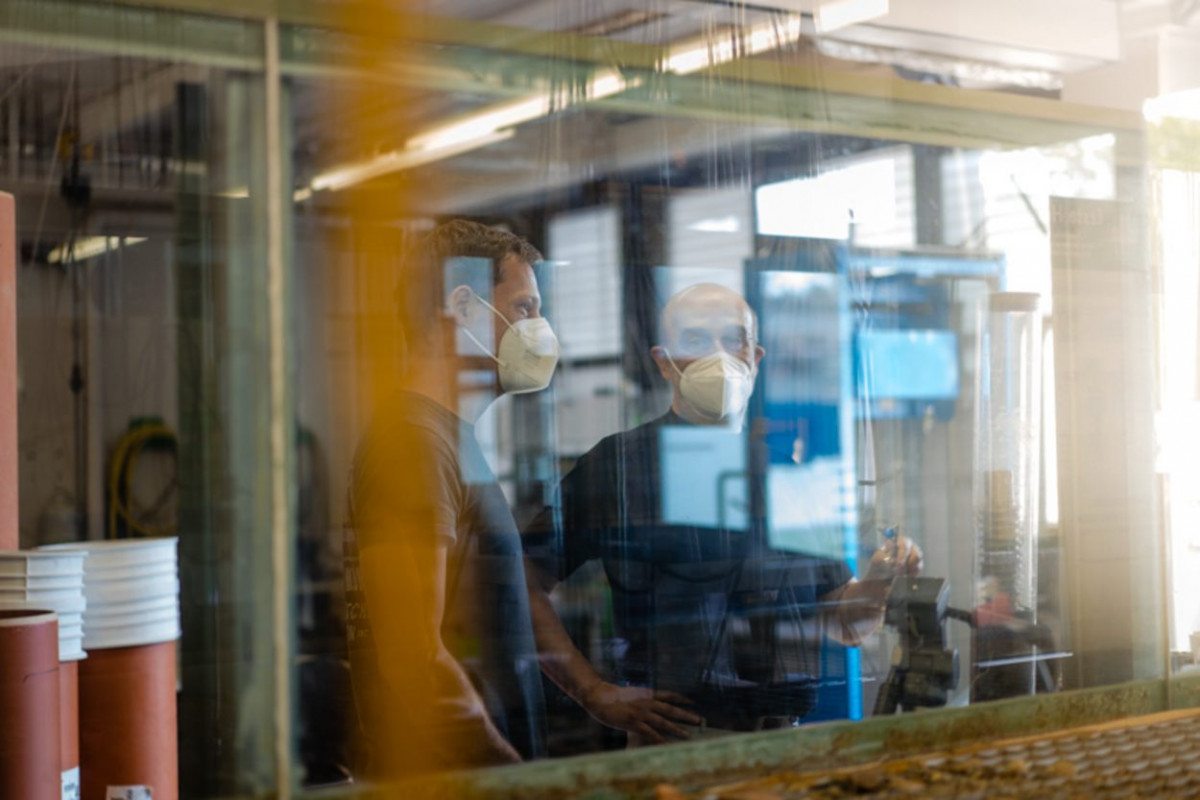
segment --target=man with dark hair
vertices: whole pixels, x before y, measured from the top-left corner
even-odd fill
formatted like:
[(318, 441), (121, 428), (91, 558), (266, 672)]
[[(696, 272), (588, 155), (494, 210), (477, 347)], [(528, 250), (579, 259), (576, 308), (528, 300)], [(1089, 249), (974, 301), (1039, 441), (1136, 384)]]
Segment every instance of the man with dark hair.
[[(695, 480), (706, 468), (722, 482), (723, 466), (698, 466), (708, 453), (746, 451), (741, 429), (764, 350), (758, 343), (756, 315), (740, 295), (717, 284), (696, 284), (674, 295), (663, 308), (660, 340), (650, 353), (662, 377), (672, 386), (672, 405), (665, 415), (635, 429), (607, 437), (583, 456), (560, 484), (555, 500), (524, 531), (531, 610), (543, 671), (601, 724), (628, 732), (630, 744), (656, 743), (690, 736), (685, 726), (703, 722), (713, 729), (748, 730), (767, 717), (799, 718), (807, 712), (814, 676), (775, 676), (769, 653), (752, 653), (756, 681), (743, 674), (731, 645), (729, 620), (738, 601), (770, 595), (778, 606), (804, 616), (829, 638), (854, 646), (881, 624), (887, 591), (894, 576), (917, 574), (923, 557), (915, 544), (901, 535), (875, 553), (863, 581), (857, 581), (840, 559), (765, 551), (748, 530), (721, 518), (721, 509), (705, 520), (693, 510), (708, 505), (722, 509), (713, 484)], [(606, 679), (577, 649), (562, 624), (548, 594), (586, 562), (600, 560), (611, 589), (616, 675)], [(685, 493), (683, 520), (673, 517), (663, 493), (668, 483)], [(668, 464), (667, 451), (680, 442), (683, 458)]]
[(557, 361), (558, 343), (543, 316), (533, 265), (541, 255), (522, 238), (475, 223), (455, 220), (428, 233), (406, 261), (398, 295), (407, 352), (398, 389), (374, 417), (356, 453), (350, 486), (346, 548), (347, 625), (354, 685), (367, 756), (358, 774), (387, 778), (516, 761), (543, 753), (541, 686), (529, 616), (518, 533), (509, 507), (475, 437), (474, 421), (488, 403), (475, 405), (475, 414), (464, 420), (459, 397), (460, 374), (469, 358), (473, 373), (483, 361), (492, 364), (489, 402), (501, 394), (536, 391), (547, 386)]
[[(463, 285), (478, 290), (501, 285), (506, 262), (533, 265), (543, 260), (542, 254), (526, 240), (505, 231), (465, 220), (454, 220), (438, 226), (417, 240), (405, 257), (401, 281), (395, 290), (401, 324), (408, 342), (437, 340), (434, 345), (442, 344), (437, 334), (441, 331), (447, 289)], [(485, 261), (491, 268), (480, 268)]]

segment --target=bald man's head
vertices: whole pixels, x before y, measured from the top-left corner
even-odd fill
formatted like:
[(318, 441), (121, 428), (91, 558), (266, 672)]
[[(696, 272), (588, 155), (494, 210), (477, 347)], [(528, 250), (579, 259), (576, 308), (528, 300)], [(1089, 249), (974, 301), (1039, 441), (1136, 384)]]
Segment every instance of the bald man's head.
[(726, 287), (712, 283), (699, 283), (688, 287), (674, 294), (665, 305), (661, 316), (659, 344), (668, 349), (674, 359), (690, 360), (712, 354), (719, 348), (735, 356), (748, 345), (752, 348), (757, 341), (757, 318), (741, 295)]
[(710, 283), (700, 283), (685, 288), (669, 299), (661, 314), (659, 344), (650, 350), (663, 378), (671, 383), (674, 391), (673, 407), (677, 413), (692, 422), (713, 422), (712, 416), (701, 413), (689, 403), (680, 388), (683, 373), (695, 362), (722, 353), (740, 361), (753, 372), (764, 355), (764, 349), (757, 344), (757, 318), (741, 295), (725, 287)]

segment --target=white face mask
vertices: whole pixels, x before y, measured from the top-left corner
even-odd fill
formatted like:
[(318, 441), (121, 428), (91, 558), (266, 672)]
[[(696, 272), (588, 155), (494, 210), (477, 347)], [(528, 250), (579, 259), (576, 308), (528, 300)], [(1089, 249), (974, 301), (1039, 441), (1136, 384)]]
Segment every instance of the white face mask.
[(721, 350), (711, 355), (692, 362), (681, 373), (668, 352), (667, 356), (681, 379), (679, 388), (684, 398), (700, 413), (714, 420), (722, 420), (737, 417), (746, 409), (755, 382), (755, 369), (745, 362)]
[(546, 388), (550, 381), (557, 363), (559, 352), (558, 340), (546, 319), (542, 317), (530, 318), (511, 323), (489, 303), (476, 295), (476, 299), (499, 317), (508, 326), (500, 341), (498, 354), (493, 354), (464, 326), (463, 331), (483, 352), (497, 362), (500, 383), (503, 391), (512, 394), (534, 392)]

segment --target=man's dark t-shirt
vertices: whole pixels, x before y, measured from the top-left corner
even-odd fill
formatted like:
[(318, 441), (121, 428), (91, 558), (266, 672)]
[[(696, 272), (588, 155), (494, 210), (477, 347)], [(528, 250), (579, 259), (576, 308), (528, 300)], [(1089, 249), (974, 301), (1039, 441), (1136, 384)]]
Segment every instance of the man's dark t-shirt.
[[(359, 579), (359, 554), (398, 526), (388, 526), (387, 519), (402, 521), (407, 531), (419, 530), (444, 541), (448, 549), (445, 606), (441, 638), (455, 659), (464, 666), (497, 727), (525, 759), (544, 755), (542, 688), (537, 664), (518, 532), (506, 500), (476, 440), (474, 427), (428, 398), (400, 391), (372, 424), (356, 454), (349, 492), (349, 511), (345, 537), (347, 629), (356, 698), (368, 751), (374, 739), (385, 740), (397, 730), (410, 737), (421, 733), (403, 729), (409, 724), (386, 698), (387, 687), (378, 667), (378, 654), (370, 620), (378, 615), (412, 613), (411, 609), (369, 609)], [(449, 730), (470, 711), (450, 702), (439, 715)]]
[[(713, 526), (671, 524), (663, 519), (663, 432), (674, 425), (697, 429), (672, 413), (632, 430), (607, 437), (586, 453), (563, 479), (554, 499), (523, 532), (523, 545), (532, 562), (561, 582), (586, 562), (600, 559), (613, 594), (613, 625), (618, 639), (616, 665), (622, 682), (692, 695), (713, 684), (731, 686), (746, 682), (738, 674), (729, 645), (728, 617), (739, 591), (757, 574), (786, 576), (786, 605), (793, 612), (813, 615), (821, 599), (853, 577), (843, 562), (810, 556), (766, 552), (762, 546), (761, 522), (752, 521), (742, 530)], [(714, 430), (714, 435), (731, 435), (725, 430)]]

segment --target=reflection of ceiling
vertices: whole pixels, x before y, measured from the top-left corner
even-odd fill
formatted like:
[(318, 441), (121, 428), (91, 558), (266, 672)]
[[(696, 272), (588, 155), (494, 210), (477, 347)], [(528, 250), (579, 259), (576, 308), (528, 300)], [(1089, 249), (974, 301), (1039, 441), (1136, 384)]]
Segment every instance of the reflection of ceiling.
[[(982, 0), (891, 0), (881, 5), (890, 9), (884, 16), (831, 34), (837, 40), (878, 47), (976, 60), (1013, 67), (1072, 72), (1118, 58), (1120, 5), (1112, 0), (1010, 0), (1004, 3)], [(539, 31), (571, 31), (647, 10), (655, 12), (644, 23), (618, 27), (607, 39), (659, 45), (722, 27), (752, 25), (768, 20), (776, 13), (802, 12), (808, 16), (834, 0), (757, 0), (743, 5), (722, 0), (671, 0), (650, 3), (645, 0), (593, 0), (585, 3), (550, 0), (454, 0), (427, 4), (429, 14), (476, 20)], [(1187, 0), (1139, 0), (1123, 4), (1146, 18), (1150, 9), (1175, 9), (1176, 20)], [(880, 6), (880, 0), (841, 0), (865, 6)]]
[[(551, 111), (506, 127), (517, 135), (473, 152), (462, 152), (444, 163), (445, 172), (477, 177), (481, 196), (514, 175), (545, 173), (573, 174), (573, 164), (625, 166), (664, 156), (671, 136), (687, 142), (684, 151), (704, 146), (704, 130), (755, 131), (754, 136), (731, 135), (731, 141), (750, 141), (761, 131), (825, 133), (968, 147), (1020, 146), (1093, 132), (1109, 122), (1076, 123), (1062, 104), (1039, 105), (1006, 95), (980, 95), (899, 80), (888, 63), (839, 62), (822, 55), (807, 37), (689, 74), (653, 75), (647, 70), (623, 70), (620, 76), (638, 77), (622, 90), (550, 104)], [(287, 96), (296, 160), (294, 172), (300, 187), (323, 170), (404, 147), (398, 137), (414, 116), (433, 126), (575, 80), (584, 87), (595, 70), (610, 70), (630, 53), (639, 53), (643, 68), (681, 44), (708, 33), (729, 42), (732, 32), (779, 25), (784, 17), (760, 8), (698, 0), (425, 0), (428, 12), (532, 33), (510, 37), (493, 47), (484, 27), (456, 33), (436, 83), (417, 80), (416, 96), (399, 105), (382, 93), (370, 130), (354, 139), (369, 142), (370, 153), (345, 152), (346, 134), (331, 110), (347, 79), (327, 65), (285, 49), (291, 64)], [(176, 89), (181, 82), (207, 83), (221, 72), (217, 42), (253, 55), (226, 20), (214, 21), (213, 33), (198, 30), (208, 24), (192, 19), (186, 39), (212, 49), (206, 57), (185, 49), (157, 57), (97, 56), (98, 38), (85, 50), (23, 44), (14, 29), (0, 39), (0, 69), (11, 79), (23, 74), (42, 97), (58, 98), (41, 106), (39, 119), (30, 111), (21, 122), (51, 145), (68, 85), (79, 88), (78, 122), (86, 142), (108, 142), (108, 157), (168, 156)], [(1107, 12), (1119, 7), (1111, 0), (1037, 0), (1039, 7), (1097, 10), (1101, 34)], [(1063, 36), (1074, 58), (1099, 58), (1107, 39)], [(1182, 4), (1142, 0), (1119, 6), (1144, 21)], [(1012, 41), (1056, 13), (1049, 9), (1040, 17), (1026, 16), (1016, 31), (995, 32), (1015, 54), (1023, 50)], [(40, 35), (68, 43), (76, 21), (65, 18), (57, 35), (44, 20)], [(112, 48), (128, 48), (140, 30), (115, 24)], [(922, 5), (945, 0), (890, 0), (896, 20)], [(887, 34), (883, 24), (854, 26), (838, 36), (848, 42), (870, 27), (876, 37)], [(614, 42), (591, 51), (598, 64), (576, 58), (578, 43)], [(955, 0), (957, 8), (969, 8), (986, 0)], [(961, 36), (954, 46), (982, 54)], [(1015, 5), (997, 4), (1011, 19)], [(629, 146), (629, 153), (601, 150)], [(1036, 0), (1012, 0), (1023, 8)], [(905, 36), (933, 35), (914, 29)]]
[(614, 24), (632, 12), (654, 12), (646, 21), (607, 34), (607, 38), (644, 44), (664, 44), (682, 37), (691, 36), (719, 27), (756, 24), (770, 19), (773, 13), (766, 9), (727, 3), (716, 3), (692, 0), (591, 0), (587, 2), (552, 0), (441, 0), (427, 4), (427, 12), (441, 16), (479, 20), (503, 25), (542, 31), (578, 31), (611, 20)]

